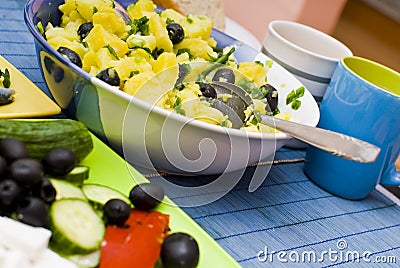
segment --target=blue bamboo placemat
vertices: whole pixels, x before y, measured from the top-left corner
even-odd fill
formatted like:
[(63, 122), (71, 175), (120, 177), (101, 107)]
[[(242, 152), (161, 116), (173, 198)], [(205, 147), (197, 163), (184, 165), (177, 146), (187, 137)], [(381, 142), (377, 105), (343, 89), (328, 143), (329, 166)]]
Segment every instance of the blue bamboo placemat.
[[(400, 262), (400, 210), (399, 201), (382, 188), (374, 191), (363, 201), (349, 201), (335, 197), (315, 186), (303, 173), (304, 151), (283, 148), (275, 155), (275, 161), (261, 186), (253, 193), (248, 192), (248, 185), (257, 166), (248, 168), (243, 177), (231, 191), (214, 202), (201, 206), (182, 208), (201, 226), (230, 254), (244, 267), (329, 267), (334, 266), (357, 267), (398, 267)], [(23, 17), (23, 8), (26, 1), (8, 0), (0, 0), (0, 54), (13, 64), (39, 87), (47, 90), (39, 69), (32, 37), (26, 28)], [(209, 183), (213, 178), (209, 176), (186, 178), (165, 174), (155, 174), (139, 168), (142, 173), (150, 179), (162, 183), (166, 181), (193, 186)], [(218, 189), (195, 195), (179, 191), (175, 191), (167, 189), (167, 195), (177, 203), (181, 203), (198, 201), (200, 203), (216, 193)]]

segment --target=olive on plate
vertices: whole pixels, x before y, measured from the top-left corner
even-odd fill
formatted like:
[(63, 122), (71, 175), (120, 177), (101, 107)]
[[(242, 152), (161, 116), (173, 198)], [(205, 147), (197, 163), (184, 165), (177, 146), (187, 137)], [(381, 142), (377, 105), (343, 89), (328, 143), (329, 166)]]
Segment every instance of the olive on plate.
[(46, 227), (49, 222), (49, 214), (47, 206), (44, 201), (39, 198), (35, 197), (25, 197), (18, 205), (16, 209), (16, 218), (20, 221), (29, 225), (37, 227)]
[(44, 175), (44, 171), (42, 165), (38, 160), (30, 158), (21, 158), (23, 159), (18, 159), (11, 163), (10, 168), (10, 173), (12, 178), (22, 185), (27, 187), (32, 185), (41, 181)]
[(124, 201), (120, 199), (111, 199), (105, 203), (103, 207), (103, 211), (107, 224), (112, 225), (123, 226), (128, 218), (129, 218), (131, 209), (129, 205)]
[(198, 263), (199, 259), (199, 249), (197, 241), (191, 236), (185, 233), (177, 232), (178, 233), (173, 233), (167, 236), (162, 245), (161, 252), (161, 260), (164, 268), (176, 268), (178, 267), (183, 268), (189, 268), (196, 267)]
[(27, 149), (24, 143), (16, 139), (12, 138), (4, 138), (0, 140), (0, 154), (10, 163), (20, 158), (25, 158), (29, 157), (29, 154)]
[(66, 148), (62, 148), (54, 148), (47, 153), (43, 159), (42, 162), (45, 169), (48, 174), (58, 176), (62, 176), (70, 172), (75, 166), (77, 161), (75, 154), (72, 150)]
[(12, 211), (17, 202), (20, 197), (22, 191), (18, 183), (14, 180), (10, 179), (7, 179), (0, 182), (0, 215), (5, 215)]
[(43, 178), (40, 182), (35, 185), (32, 186), (32, 194), (37, 197), (38, 197), (43, 200), (46, 204), (51, 204), (56, 199), (57, 191), (48, 178)]
[(164, 196), (164, 191), (162, 187), (157, 184), (151, 183), (143, 183), (137, 185), (133, 187), (129, 194), (129, 198), (134, 207), (141, 210), (150, 210), (154, 208), (163, 200)]
[(7, 168), (8, 168), (6, 159), (0, 155), (0, 178), (4, 178), (7, 172)]

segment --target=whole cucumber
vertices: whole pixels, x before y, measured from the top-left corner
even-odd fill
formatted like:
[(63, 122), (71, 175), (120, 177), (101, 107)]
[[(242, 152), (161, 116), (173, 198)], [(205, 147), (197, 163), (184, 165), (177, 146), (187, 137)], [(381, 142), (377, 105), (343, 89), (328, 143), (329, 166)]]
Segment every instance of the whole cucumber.
[(85, 158), (93, 149), (93, 141), (90, 133), (86, 126), (82, 123), (71, 119), (45, 119), (39, 120), (0, 119), (0, 139), (10, 137), (17, 139), (25, 143), (29, 153), (30, 157), (41, 160), (50, 150), (56, 147), (68, 148), (74, 152), (78, 163)]

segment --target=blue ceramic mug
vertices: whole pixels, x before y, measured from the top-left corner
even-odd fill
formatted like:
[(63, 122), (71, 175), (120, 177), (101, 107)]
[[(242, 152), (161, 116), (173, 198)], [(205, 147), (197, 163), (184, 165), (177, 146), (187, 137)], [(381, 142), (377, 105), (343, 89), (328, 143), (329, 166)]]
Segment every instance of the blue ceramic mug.
[(395, 166), (395, 162), (400, 152), (400, 74), (380, 64), (360, 57), (350, 56), (342, 59), (337, 66), (321, 103), (320, 110), (321, 114), (319, 127), (343, 133), (367, 141), (381, 148), (381, 152), (375, 162), (366, 164), (343, 159), (310, 146), (307, 150), (304, 170), (306, 175), (316, 184), (325, 190), (335, 195), (348, 199), (357, 200), (365, 198), (378, 184), (396, 186), (400, 185), (400, 173)]

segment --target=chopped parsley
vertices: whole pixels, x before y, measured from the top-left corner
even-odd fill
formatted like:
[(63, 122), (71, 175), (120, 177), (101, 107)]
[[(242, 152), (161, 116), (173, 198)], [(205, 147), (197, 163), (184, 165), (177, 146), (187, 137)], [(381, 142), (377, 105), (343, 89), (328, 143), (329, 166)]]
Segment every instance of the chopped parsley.
[(95, 6), (93, 6), (93, 14), (97, 13), (98, 11), (97, 7)]
[(113, 48), (108, 44), (108, 45), (104, 47), (107, 48), (111, 55), (113, 55), (118, 61), (119, 59), (119, 58), (117, 54)]
[(177, 54), (177, 56), (180, 55), (184, 53), (188, 53), (189, 59), (189, 60), (193, 60), (194, 58), (192, 54), (190, 53), (190, 49), (186, 48), (180, 48), (182, 49), (178, 49)]
[(148, 24), (147, 24), (149, 20), (146, 16), (144, 16), (138, 19), (134, 19), (133, 21), (129, 21), (127, 24), (131, 27), (131, 29), (128, 33), (129, 35), (136, 34), (139, 32), (143, 35), (148, 35), (149, 31), (148, 26)]
[(155, 59), (157, 59), (164, 51), (163, 47), (162, 49), (161, 47), (160, 49), (156, 47), (151, 53), (152, 57)]
[(265, 65), (266, 66), (269, 68), (271, 68), (273, 64), (273, 61), (271, 60), (266, 60)]
[(39, 21), (36, 25), (36, 27), (41, 35), (44, 36), (45, 32), (44, 27), (41, 21)]
[(141, 72), (138, 70), (134, 70), (130, 72), (129, 78), (133, 77), (133, 76), (138, 74)]
[(262, 118), (259, 111), (255, 110), (253, 112), (253, 116), (250, 122), (250, 123), (254, 125), (258, 125), (260, 122), (261, 124)]
[(298, 89), (294, 90), (293, 90), (287, 95), (286, 100), (286, 105), (287, 105), (291, 104), (291, 108), (295, 110), (297, 110), (299, 109), (301, 105), (301, 101), (298, 99), (304, 96), (305, 88), (302, 86), (301, 85)]
[(176, 112), (177, 113), (183, 115), (185, 115), (185, 111), (186, 110), (182, 109), (181, 105), (182, 103), (182, 99), (179, 97), (177, 97), (177, 98), (173, 106), (173, 107)]
[(190, 24), (194, 23), (193, 22), (193, 19), (188, 16), (186, 16), (186, 21)]
[(168, 25), (175, 22), (174, 21), (174, 20), (170, 18), (167, 18), (166, 21), (167, 26)]

